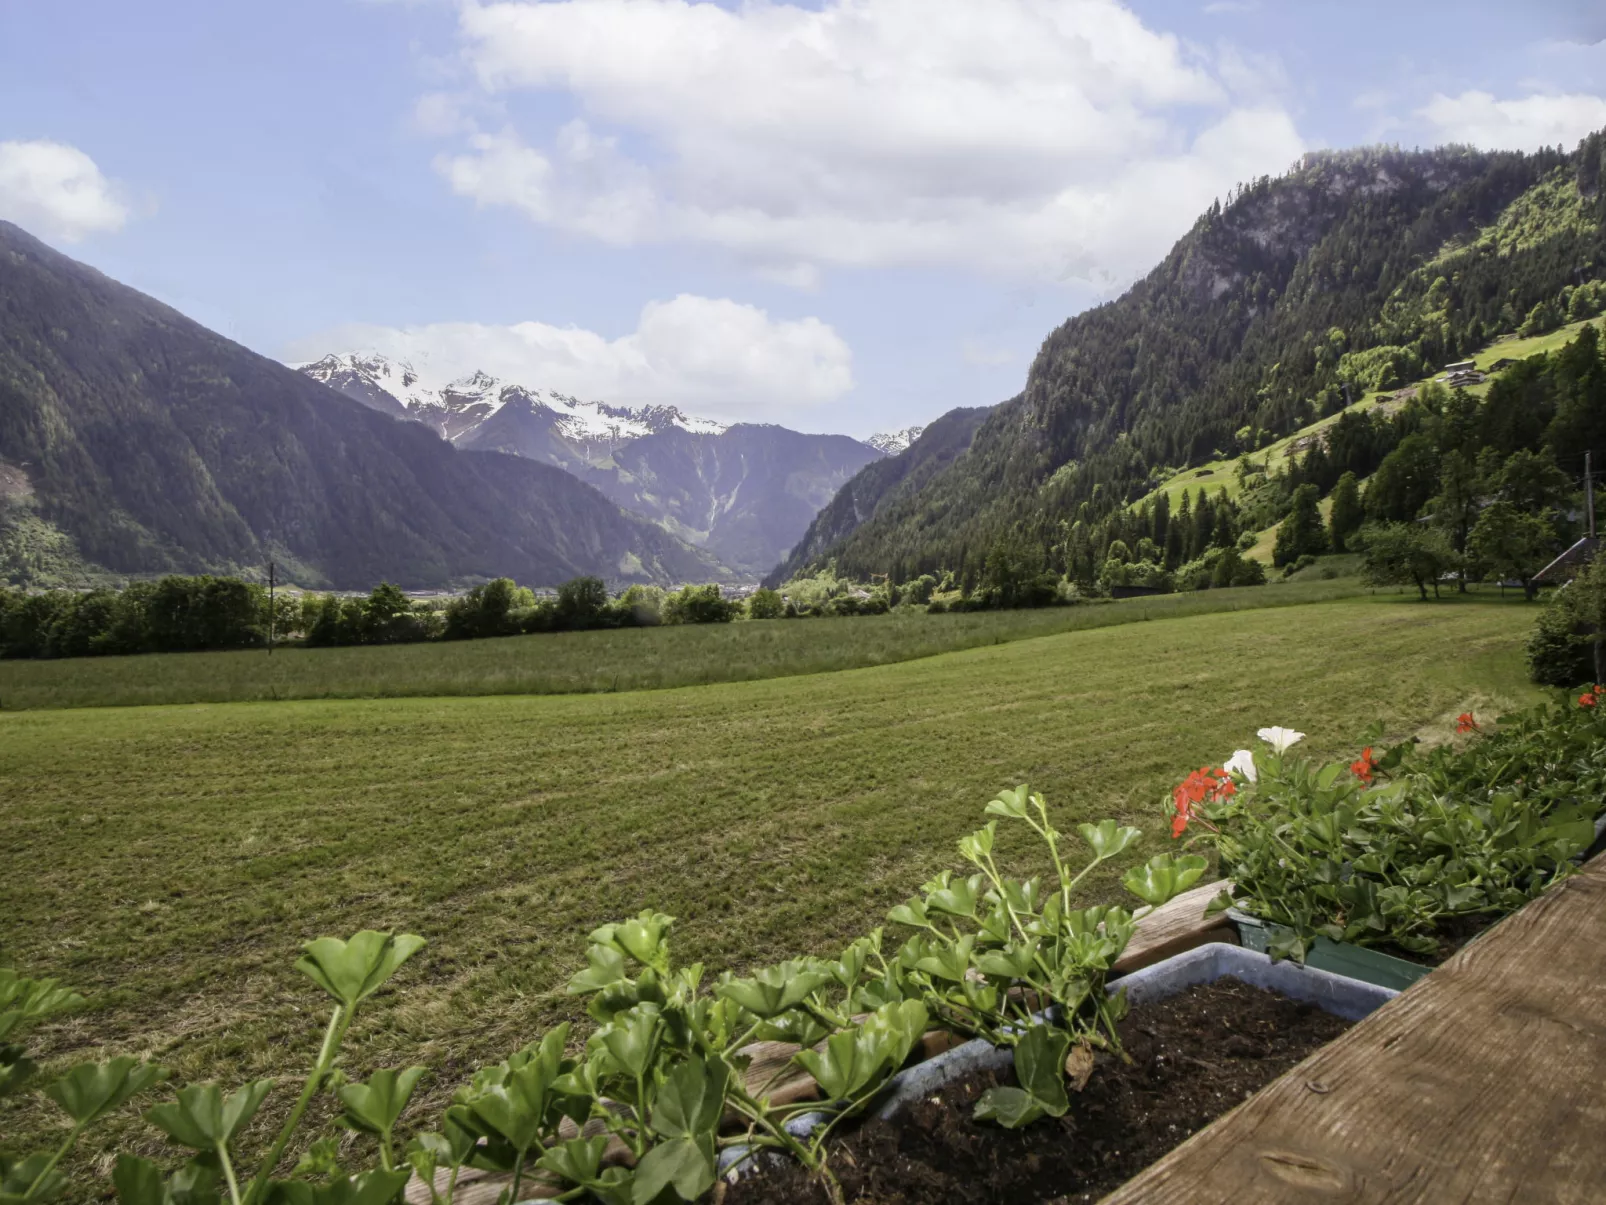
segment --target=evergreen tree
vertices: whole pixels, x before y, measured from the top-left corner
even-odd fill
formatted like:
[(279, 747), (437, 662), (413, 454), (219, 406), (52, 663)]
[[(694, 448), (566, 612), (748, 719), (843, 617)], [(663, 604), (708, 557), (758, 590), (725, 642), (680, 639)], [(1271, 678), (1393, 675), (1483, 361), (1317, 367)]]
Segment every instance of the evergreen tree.
[(1347, 471), (1339, 479), (1333, 490), (1331, 511), (1329, 517), (1329, 536), (1333, 552), (1346, 552), (1347, 542), (1360, 527), (1364, 518), (1356, 473)]
[(1320, 555), (1328, 551), (1328, 540), (1319, 509), (1319, 497), (1315, 485), (1307, 483), (1295, 490), (1289, 515), (1279, 527), (1273, 557), (1274, 566), (1282, 567), (1295, 561), (1302, 555)]

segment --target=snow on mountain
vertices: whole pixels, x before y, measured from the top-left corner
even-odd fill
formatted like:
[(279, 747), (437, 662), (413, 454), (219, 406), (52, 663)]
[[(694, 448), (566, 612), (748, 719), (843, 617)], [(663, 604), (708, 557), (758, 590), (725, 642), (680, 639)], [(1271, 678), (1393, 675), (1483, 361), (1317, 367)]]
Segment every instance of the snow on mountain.
[(924, 431), (926, 427), (917, 425), (893, 432), (876, 433), (864, 441), (868, 445), (881, 451), (889, 456), (898, 454), (908, 448)]
[(653, 433), (677, 428), (696, 434), (720, 434), (727, 425), (687, 415), (674, 406), (656, 405), (629, 407), (586, 401), (554, 391), (544, 391), (506, 382), (480, 370), (456, 378), (431, 373), (427, 363), (421, 368), (407, 360), (394, 360), (376, 352), (330, 354), (321, 359), (292, 367), (380, 411), (426, 423), (454, 442), (462, 443), (509, 402), (521, 402), (535, 414), (550, 418), (558, 434), (579, 444), (602, 443), (612, 445)]
[(806, 532), (814, 516), (857, 471), (886, 452), (843, 435), (804, 434), (769, 424), (726, 424), (689, 416), (672, 405), (617, 406), (509, 383), (482, 371), (453, 377), (433, 371), (421, 355), (404, 360), (369, 352), (332, 355), (297, 367), (300, 372), (392, 417), (423, 422), (464, 450), (502, 452), (548, 463), (597, 488), (618, 506), (648, 517), (687, 543), (710, 550), (730, 570), (755, 580), (777, 563)]

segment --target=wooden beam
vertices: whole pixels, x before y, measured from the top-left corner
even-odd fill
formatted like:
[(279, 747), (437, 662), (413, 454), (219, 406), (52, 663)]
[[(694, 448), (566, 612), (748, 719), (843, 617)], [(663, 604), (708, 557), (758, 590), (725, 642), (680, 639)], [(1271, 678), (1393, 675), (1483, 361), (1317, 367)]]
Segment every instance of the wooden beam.
[(1592, 1202), (1606, 1201), (1606, 864), (1605, 857), (1494, 928), (1386, 1006), (1104, 1199), (1103, 1205), (1285, 1205), (1289, 1203)]
[(1236, 941), (1235, 932), (1224, 911), (1208, 918), (1204, 914), (1206, 907), (1226, 886), (1225, 882), (1218, 881), (1197, 887), (1176, 897), (1139, 920), (1136, 932), (1114, 967), (1115, 974), (1127, 974), (1211, 941)]

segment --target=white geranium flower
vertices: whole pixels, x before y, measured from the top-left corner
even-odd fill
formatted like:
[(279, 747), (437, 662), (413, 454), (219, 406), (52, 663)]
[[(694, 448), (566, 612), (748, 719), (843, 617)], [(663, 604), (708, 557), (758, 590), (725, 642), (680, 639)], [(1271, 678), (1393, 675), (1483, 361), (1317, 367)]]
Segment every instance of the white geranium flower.
[(1224, 765), (1224, 769), (1230, 774), (1236, 775), (1252, 783), (1257, 782), (1257, 772), (1252, 751), (1245, 749), (1239, 749)]
[(1280, 756), (1289, 748), (1304, 738), (1305, 734), (1291, 729), (1278, 726), (1258, 729), (1258, 737), (1272, 746), (1274, 752)]

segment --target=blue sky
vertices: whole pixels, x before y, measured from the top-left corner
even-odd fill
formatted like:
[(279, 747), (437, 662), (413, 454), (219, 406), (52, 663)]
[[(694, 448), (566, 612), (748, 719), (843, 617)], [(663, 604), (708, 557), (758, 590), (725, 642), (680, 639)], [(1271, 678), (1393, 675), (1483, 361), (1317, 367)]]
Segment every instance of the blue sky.
[(695, 413), (866, 435), (1017, 393), (1041, 338), (1064, 317), (1117, 292), (1156, 261), (1209, 201), (1246, 177), (1285, 170), (1304, 149), (1377, 142), (1525, 147), (1566, 143), (1606, 124), (1606, 3), (1275, 3), (1270, 0), (821, 0), (797, 5), (656, 0), (229, 0), (0, 2), (0, 216), (261, 352), (288, 360), (364, 346), (419, 359), (441, 376), (483, 367), (531, 386), (624, 402), (675, 402)]

